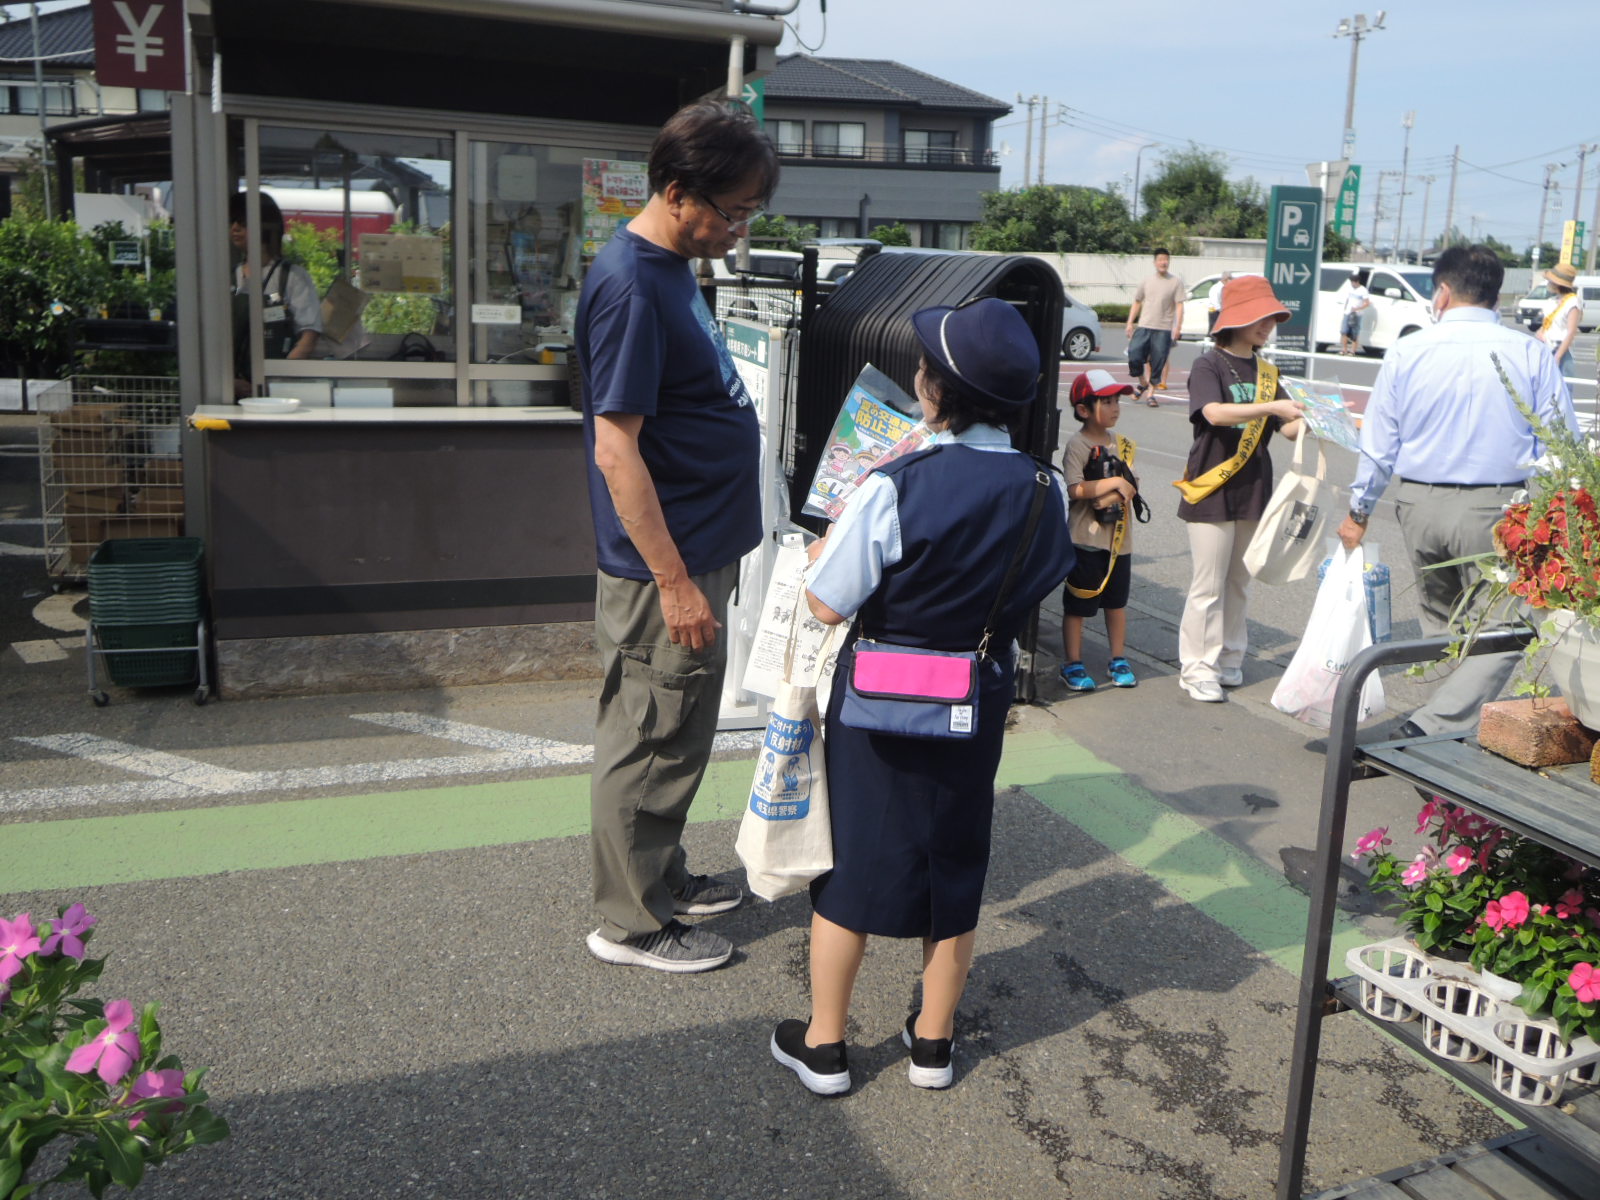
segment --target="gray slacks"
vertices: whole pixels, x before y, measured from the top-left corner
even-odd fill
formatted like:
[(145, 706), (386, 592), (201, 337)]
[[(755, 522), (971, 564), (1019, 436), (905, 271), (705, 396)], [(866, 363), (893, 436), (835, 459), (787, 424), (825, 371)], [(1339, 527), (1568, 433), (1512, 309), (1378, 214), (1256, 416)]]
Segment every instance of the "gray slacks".
[[(598, 708), (591, 792), (591, 844), (594, 896), (602, 936), (614, 941), (660, 929), (673, 918), (673, 896), (688, 878), (680, 838), (690, 806), (708, 764), (716, 728), (726, 664), (726, 629), (719, 630), (716, 643), (697, 652), (669, 641), (656, 584), (598, 574), (595, 626), (604, 679)], [(738, 579), (738, 561), (695, 579), (718, 621), (726, 621), (727, 602)]]
[[(1486, 587), (1471, 564), (1429, 569), (1432, 564), (1493, 551), (1492, 531), (1518, 484), (1507, 487), (1464, 488), (1400, 480), (1396, 492), (1400, 525), (1415, 575), (1420, 601), (1422, 630), (1427, 637), (1453, 633), (1476, 618), (1484, 609)], [(1466, 657), (1439, 683), (1428, 700), (1409, 719), (1427, 734), (1475, 729), (1482, 705), (1499, 697), (1518, 664), (1520, 652)], [(1470, 599), (1452, 627), (1451, 616), (1465, 595)]]

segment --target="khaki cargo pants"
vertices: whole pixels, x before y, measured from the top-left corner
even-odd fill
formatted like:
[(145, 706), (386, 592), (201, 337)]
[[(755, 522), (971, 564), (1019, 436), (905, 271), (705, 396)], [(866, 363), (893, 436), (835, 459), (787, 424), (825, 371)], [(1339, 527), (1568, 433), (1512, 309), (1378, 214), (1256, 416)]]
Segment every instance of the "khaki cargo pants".
[[(595, 903), (602, 935), (614, 941), (663, 928), (673, 917), (673, 892), (682, 888), (687, 875), (680, 839), (687, 814), (707, 766), (716, 729), (726, 663), (727, 629), (719, 630), (716, 643), (697, 652), (670, 642), (655, 584), (598, 574), (595, 626), (604, 679), (598, 710), (591, 792), (591, 846)], [(737, 562), (693, 579), (705, 595), (718, 622), (723, 622), (740, 567)]]

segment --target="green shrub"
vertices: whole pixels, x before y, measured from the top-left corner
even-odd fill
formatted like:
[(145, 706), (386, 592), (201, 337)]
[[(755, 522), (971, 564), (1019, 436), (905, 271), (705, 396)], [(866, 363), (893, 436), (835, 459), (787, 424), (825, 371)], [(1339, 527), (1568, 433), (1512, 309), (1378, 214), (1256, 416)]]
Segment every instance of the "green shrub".
[(1104, 323), (1125, 323), (1132, 305), (1121, 303), (1101, 303), (1092, 306), (1097, 315)]

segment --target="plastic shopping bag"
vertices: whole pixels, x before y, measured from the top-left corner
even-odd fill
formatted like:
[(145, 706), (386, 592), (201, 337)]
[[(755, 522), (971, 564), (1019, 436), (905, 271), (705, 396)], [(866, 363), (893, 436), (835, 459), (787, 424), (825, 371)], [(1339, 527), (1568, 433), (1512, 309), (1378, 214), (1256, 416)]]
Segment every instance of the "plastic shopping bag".
[[(1359, 547), (1351, 552), (1339, 547), (1322, 580), (1306, 630), (1286, 672), (1272, 695), (1272, 706), (1320, 729), (1331, 726), (1334, 695), (1352, 658), (1371, 643), (1363, 575), (1364, 557)], [(1364, 720), (1384, 710), (1385, 702), (1381, 679), (1375, 670), (1366, 677), (1361, 692), (1357, 720)]]
[(1292, 465), (1275, 487), (1244, 556), (1244, 566), (1256, 580), (1265, 584), (1285, 584), (1306, 577), (1319, 560), (1321, 534), (1327, 519), (1326, 461), (1319, 439), (1315, 474), (1307, 474), (1302, 469), (1304, 443), (1312, 438), (1303, 432), (1296, 440)]

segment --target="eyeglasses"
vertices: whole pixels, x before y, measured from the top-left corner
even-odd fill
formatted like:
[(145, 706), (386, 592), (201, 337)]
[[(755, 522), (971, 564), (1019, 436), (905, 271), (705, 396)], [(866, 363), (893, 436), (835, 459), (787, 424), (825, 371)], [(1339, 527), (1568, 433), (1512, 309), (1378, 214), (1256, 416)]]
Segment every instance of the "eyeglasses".
[(758, 208), (747, 215), (737, 219), (725, 211), (719, 206), (707, 195), (701, 194), (700, 199), (720, 217), (729, 224), (730, 230), (736, 230), (742, 227), (746, 227), (764, 215), (764, 209)]

